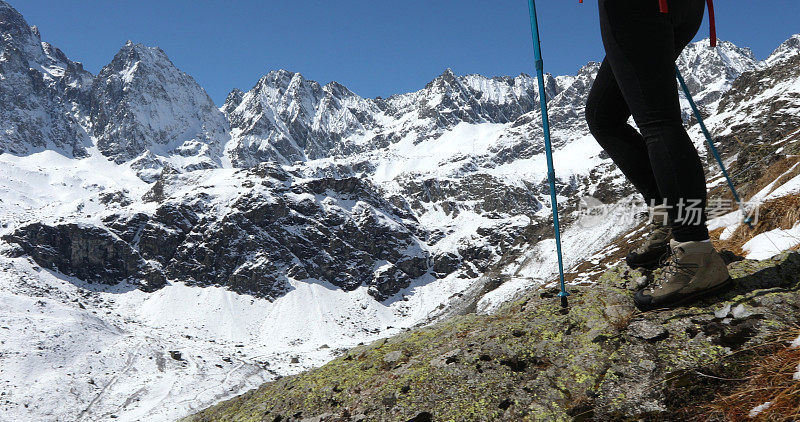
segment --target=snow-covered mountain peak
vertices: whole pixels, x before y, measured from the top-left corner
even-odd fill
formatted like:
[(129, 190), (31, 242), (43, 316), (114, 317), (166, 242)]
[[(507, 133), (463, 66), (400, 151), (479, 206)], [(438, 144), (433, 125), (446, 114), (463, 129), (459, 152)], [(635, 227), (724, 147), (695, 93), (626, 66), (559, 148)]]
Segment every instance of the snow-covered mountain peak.
[(331, 81), (322, 87), (323, 91), (327, 93), (328, 95), (340, 98), (360, 97), (345, 86), (335, 81)]
[(164, 51), (160, 47), (154, 46), (150, 47), (140, 43), (136, 43), (131, 40), (127, 40), (125, 44), (120, 49), (117, 54), (118, 57), (121, 54), (134, 54), (141, 55), (135, 60), (140, 60), (142, 56), (157, 57), (161, 60), (169, 60)]
[(80, 65), (69, 61), (61, 51), (47, 43), (42, 43), (38, 29), (28, 25), (23, 16), (7, 3), (0, 0), (0, 104), (4, 105), (0, 110), (0, 153), (27, 154), (45, 149), (52, 149), (68, 156), (84, 156), (88, 138), (72, 112), (74, 108), (73, 96), (78, 97), (82, 83), (91, 77)]
[(112, 60), (103, 70), (112, 69), (120, 73), (125, 82), (130, 83), (135, 76), (136, 71), (142, 74), (149, 72), (158, 71), (169, 72), (175, 74), (181, 74), (190, 78), (189, 76), (178, 70), (168, 57), (164, 51), (157, 47), (149, 47), (129, 40), (121, 47)]
[(18, 54), (28, 62), (28, 66), (44, 73), (46, 78), (51, 79), (63, 75), (63, 69), (71, 62), (61, 51), (47, 43), (42, 42), (40, 33), (37, 27), (29, 25), (22, 15), (15, 9), (7, 3), (0, 0), (0, 52), (5, 52)]
[[(507, 123), (528, 112), (538, 97), (535, 79), (527, 75), (496, 77), (491, 78), (474, 74), (459, 77), (449, 67), (443, 73), (427, 84), (422, 90), (406, 94), (395, 95), (386, 100), (386, 112), (394, 116), (416, 114), (418, 119), (431, 119), (439, 130), (453, 127), (461, 123), (476, 123), (480, 122)], [(545, 78), (552, 79), (551, 75)]]
[(698, 65), (702, 62), (707, 65), (706, 59), (716, 63), (722, 63), (733, 72), (737, 72), (742, 73), (751, 69), (757, 61), (751, 49), (747, 47), (740, 47), (729, 41), (723, 40), (719, 40), (716, 47), (709, 47), (710, 40), (707, 38), (689, 44), (682, 53), (679, 61), (683, 63), (690, 63)]
[(229, 93), (226, 98), (225, 103), (236, 103), (240, 102), (244, 94), (244, 92), (237, 88), (233, 88)]
[(72, 62), (61, 50), (49, 43), (45, 42), (41, 42), (41, 47), (45, 55), (50, 58), (55, 62), (65, 64), (74, 63), (82, 69), (82, 64), (76, 62)]
[(589, 61), (586, 65), (582, 66), (577, 73), (577, 77), (585, 76), (589, 76), (594, 77), (599, 70), (601, 63), (596, 61)]
[(304, 78), (301, 74), (284, 70), (274, 70), (261, 77), (252, 89), (246, 93), (232, 92), (226, 100), (223, 110), (231, 123), (233, 142), (225, 150), (234, 165), (249, 167), (265, 161), (275, 161), (285, 164), (332, 156), (343, 152), (346, 148), (342, 141), (347, 136), (364, 131), (371, 126), (375, 116), (381, 113), (374, 101), (362, 98), (339, 83), (332, 82), (322, 86), (318, 82)]
[(146, 46), (128, 41), (119, 51), (111, 62), (100, 71), (92, 85), (91, 122), (99, 150), (119, 163), (133, 161), (134, 166), (145, 180), (153, 180), (168, 161), (174, 168), (186, 170), (219, 166), (223, 147), (228, 138), (228, 125), (224, 116), (204, 90), (192, 77), (179, 70), (160, 48)]
[(426, 85), (425, 89), (429, 89), (437, 87), (450, 86), (458, 84), (459, 82), (455, 74), (451, 68), (446, 68), (442, 73)]
[(760, 63), (749, 48), (739, 47), (729, 41), (719, 40), (717, 47), (711, 48), (707, 38), (688, 45), (678, 59), (677, 64), (698, 104), (705, 105), (718, 100), (722, 94), (730, 88), (732, 82), (743, 73), (759, 69)]
[(0, 38), (0, 45), (4, 50), (11, 47), (24, 51), (35, 49), (40, 41), (38, 30), (29, 25), (21, 14), (9, 4), (4, 1), (0, 0), (0, 32), (2, 35)]
[(768, 58), (764, 60), (765, 65), (772, 66), (786, 61), (800, 54), (800, 33), (793, 35), (772, 52)]
[(312, 108), (311, 102), (322, 93), (322, 87), (318, 82), (305, 79), (300, 73), (283, 70), (273, 71), (261, 79), (254, 92), (262, 96), (273, 105), (280, 107), (294, 108), (296, 112), (298, 107), (305, 107), (307, 112), (311, 112), (310, 108)]
[[(282, 93), (288, 90), (290, 86), (296, 88), (304, 84), (306, 80), (300, 73), (282, 69), (268, 71), (270, 72), (261, 77), (253, 89), (253, 91), (272, 89)], [(318, 85), (315, 81), (308, 81), (309, 83)]]

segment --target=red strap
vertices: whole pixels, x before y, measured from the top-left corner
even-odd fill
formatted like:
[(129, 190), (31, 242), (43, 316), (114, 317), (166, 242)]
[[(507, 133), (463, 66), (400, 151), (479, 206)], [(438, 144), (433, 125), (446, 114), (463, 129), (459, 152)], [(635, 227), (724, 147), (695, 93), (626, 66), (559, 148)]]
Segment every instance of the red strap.
[(707, 4), (709, 13), (710, 35), (710, 42), (712, 47), (716, 47), (717, 43), (717, 39), (715, 21), (714, 9), (713, 4), (713, 0), (707, 0)]

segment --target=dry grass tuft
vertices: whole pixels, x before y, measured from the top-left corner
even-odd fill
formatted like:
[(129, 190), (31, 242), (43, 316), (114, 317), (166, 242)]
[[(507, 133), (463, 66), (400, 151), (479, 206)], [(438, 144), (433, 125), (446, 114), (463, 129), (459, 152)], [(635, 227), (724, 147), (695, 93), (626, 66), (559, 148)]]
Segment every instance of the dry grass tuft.
[[(776, 229), (790, 229), (800, 221), (800, 194), (795, 194), (772, 199), (767, 201), (760, 206), (759, 211), (758, 222), (752, 229), (745, 225), (740, 226), (728, 239), (722, 240), (719, 237), (724, 229), (720, 228), (711, 232), (710, 235), (715, 246), (719, 250), (729, 250), (739, 255), (745, 255), (742, 246), (757, 235), (763, 233)], [(800, 245), (800, 238), (798, 242)]]
[(709, 234), (711, 240), (714, 246), (717, 251), (727, 250), (732, 252), (740, 256), (744, 256), (745, 254), (742, 249), (743, 243), (739, 243), (732, 241), (728, 239), (723, 240), (719, 238), (723, 232), (725, 228), (723, 227), (710, 231)]
[[(752, 374), (743, 385), (737, 388), (730, 394), (718, 396), (704, 408), (705, 413), (704, 417), (713, 420), (726, 420), (734, 422), (750, 420), (789, 421), (800, 421), (800, 381), (793, 378), (798, 369), (800, 362), (800, 348), (791, 349), (785, 345), (800, 335), (800, 328), (784, 334), (773, 346), (765, 346), (763, 350), (764, 355), (758, 360)], [(754, 418), (750, 417), (751, 410), (768, 402), (772, 403)]]

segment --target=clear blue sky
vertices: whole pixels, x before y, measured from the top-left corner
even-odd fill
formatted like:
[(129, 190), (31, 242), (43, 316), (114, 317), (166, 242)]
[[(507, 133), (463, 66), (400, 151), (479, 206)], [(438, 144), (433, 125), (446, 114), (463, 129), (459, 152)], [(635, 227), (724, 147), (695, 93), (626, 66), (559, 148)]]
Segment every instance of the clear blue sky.
[[(302, 73), (305, 77), (325, 83), (334, 79), (366, 98), (416, 90), (450, 66), (457, 74), (512, 75), (533, 72), (526, 0), (227, 0), (8, 0), (33, 25), (39, 25), (43, 38), (62, 49), (71, 59), (83, 62), (88, 70), (96, 74), (127, 40), (162, 47), (177, 66), (194, 77), (220, 105), (231, 88), (249, 89), (267, 71), (282, 68)], [(582, 5), (576, 0), (542, 0), (538, 3), (546, 73), (571, 74), (588, 61), (601, 59), (603, 55), (597, 22), (597, 1), (588, 0)], [(717, 0), (718, 31), (721, 38), (751, 47), (758, 58), (763, 58), (792, 34), (800, 32), (799, 0)], [(708, 36), (707, 24), (700, 31), (699, 38)]]

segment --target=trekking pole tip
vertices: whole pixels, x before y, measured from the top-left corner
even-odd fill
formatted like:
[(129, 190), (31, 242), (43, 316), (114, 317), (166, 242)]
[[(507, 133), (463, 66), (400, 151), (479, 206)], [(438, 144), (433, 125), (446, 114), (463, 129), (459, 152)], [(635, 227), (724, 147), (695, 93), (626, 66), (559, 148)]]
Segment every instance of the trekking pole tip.
[(567, 296), (561, 296), (561, 307), (563, 308), (567, 308), (568, 306), (568, 300)]

